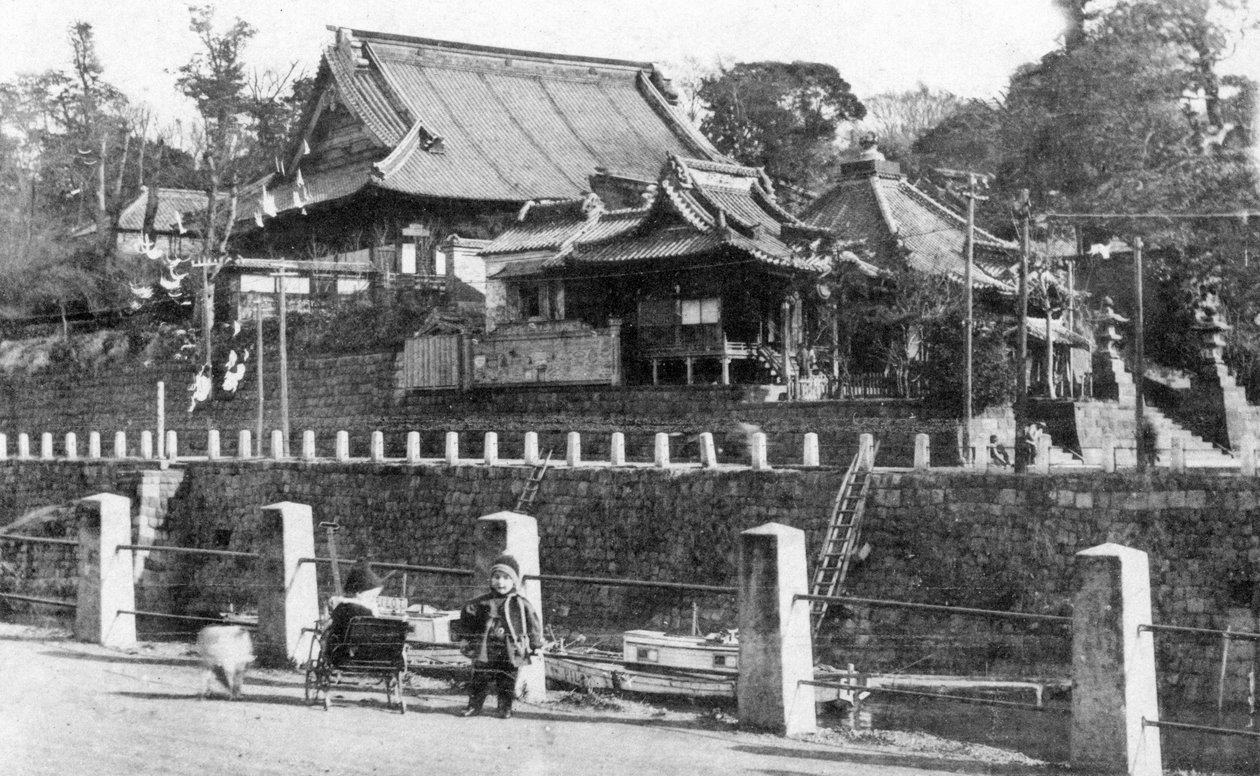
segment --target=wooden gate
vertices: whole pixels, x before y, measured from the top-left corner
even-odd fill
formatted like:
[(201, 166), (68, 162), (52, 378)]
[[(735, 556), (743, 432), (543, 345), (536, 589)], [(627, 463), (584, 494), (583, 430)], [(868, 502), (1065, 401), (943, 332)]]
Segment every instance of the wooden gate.
[(453, 389), (465, 387), (465, 375), (469, 373), (464, 355), (464, 339), (460, 334), (412, 337), (404, 343), (402, 371), (401, 369), (399, 389)]

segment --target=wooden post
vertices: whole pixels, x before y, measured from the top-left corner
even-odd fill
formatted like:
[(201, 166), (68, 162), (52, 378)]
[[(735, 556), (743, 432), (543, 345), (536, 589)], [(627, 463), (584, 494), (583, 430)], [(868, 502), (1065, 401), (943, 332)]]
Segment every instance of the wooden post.
[(1135, 238), (1133, 244), (1135, 300), (1134, 333), (1134, 373), (1133, 377), (1135, 384), (1135, 447), (1137, 471), (1143, 471), (1146, 466), (1142, 446), (1144, 414), (1143, 386), (1144, 378), (1144, 339), (1142, 241), (1140, 236)]
[[(265, 406), (264, 372), (263, 365), (264, 358), (263, 347), (263, 315), (262, 306), (260, 302), (255, 306), (256, 317), (256, 347), (255, 351), (256, 371), (256, 418), (255, 431), (259, 446), (258, 455), (262, 455), (262, 439), (265, 432), (264, 424)], [(242, 457), (246, 457), (245, 453), (237, 453)]]
[(1027, 471), (1028, 459), (1027, 449), (1023, 442), (1028, 421), (1028, 373), (1027, 315), (1028, 301), (1028, 270), (1030, 249), (1031, 207), (1028, 189), (1020, 190), (1019, 197), (1015, 205), (1015, 215), (1020, 222), (1020, 240), (1019, 303), (1016, 376), (1017, 380), (1014, 414), (1015, 418), (1015, 432), (1014, 469), (1018, 474)]
[(281, 428), (283, 432), (283, 443), (282, 454), (287, 457), (289, 444), (290, 428), (288, 382), (287, 337), (287, 297), (285, 280), (290, 276), (286, 271), (281, 270), (277, 278), (279, 290), (278, 333), (280, 383), (280, 402)]

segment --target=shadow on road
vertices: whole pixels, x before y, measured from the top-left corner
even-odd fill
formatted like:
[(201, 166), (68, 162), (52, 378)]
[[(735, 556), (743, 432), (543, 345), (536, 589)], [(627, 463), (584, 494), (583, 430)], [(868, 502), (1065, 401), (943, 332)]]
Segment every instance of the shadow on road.
[(199, 665), (195, 658), (162, 657), (125, 654), (112, 655), (83, 652), (63, 648), (40, 653), (44, 656), (66, 659), (95, 662), (174, 666), (195, 666)]
[[(824, 751), (786, 747), (737, 745), (730, 751), (757, 755), (833, 762), (846, 764), (888, 767), (893, 766), (937, 772), (945, 771), (953, 773), (974, 774), (986, 776), (1044, 776), (1048, 772), (1046, 766), (992, 763), (935, 757), (928, 755), (883, 754), (845, 751), (840, 750)], [(793, 771), (766, 770), (761, 773), (777, 776), (786, 776)]]

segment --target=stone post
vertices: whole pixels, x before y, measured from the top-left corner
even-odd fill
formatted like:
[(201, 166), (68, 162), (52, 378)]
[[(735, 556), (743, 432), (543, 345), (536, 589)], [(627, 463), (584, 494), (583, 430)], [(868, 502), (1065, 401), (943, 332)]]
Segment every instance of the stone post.
[(872, 434), (868, 433), (863, 433), (859, 435), (859, 450), (860, 454), (859, 465), (859, 469), (868, 471), (873, 468), (874, 460), (874, 442)]
[(1240, 473), (1244, 476), (1255, 476), (1256, 472), (1256, 446), (1254, 438), (1249, 437), (1244, 440), (1240, 454)]
[(370, 440), (370, 459), (374, 462), (380, 462), (384, 460), (384, 443), (383, 432), (380, 430), (375, 430), (371, 433)]
[(302, 432), (301, 453), (302, 460), (311, 461), (315, 460), (317, 456), (316, 437), (315, 431), (311, 429), (307, 429)]
[(336, 435), (335, 440), (335, 452), (334, 456), (337, 461), (346, 461), (350, 459), (349, 437), (348, 432), (344, 430), (339, 430)]
[(809, 602), (795, 600), (795, 595), (809, 593), (804, 531), (777, 523), (769, 523), (741, 532), (738, 567), (739, 585), (739, 675), (737, 683), (738, 714), (741, 728), (770, 731), (790, 736), (811, 732), (816, 728), (814, 687), (801, 683), (814, 679)]
[[(541, 586), (537, 579), (525, 579), (540, 573), (538, 523), (532, 516), (506, 511), (480, 517), (474, 525), (473, 585), (480, 588), (486, 585), (494, 560), (501, 554), (510, 554), (517, 560), (523, 581), (521, 593), (541, 616), (543, 611)], [(546, 700), (544, 659), (539, 655), (533, 658), (530, 664), (521, 668), (520, 679), (521, 699), (532, 704)]]
[(152, 460), (154, 456), (153, 433), (149, 430), (142, 430), (140, 440), (140, 458), (147, 460)]
[(818, 467), (820, 464), (819, 441), (817, 433), (813, 432), (808, 432), (804, 435), (803, 446), (803, 466), (808, 467)]
[(1103, 472), (1112, 473), (1116, 471), (1116, 449), (1114, 437), (1108, 436), (1104, 438), (1101, 453), (1100, 460)]
[(529, 466), (537, 466), (541, 464), (541, 457), (539, 453), (539, 442), (537, 432), (525, 432), (524, 440), (523, 455), (524, 463)]
[(569, 467), (576, 467), (580, 465), (582, 460), (581, 451), (581, 436), (579, 432), (573, 431), (567, 433), (566, 438), (566, 462)]
[(165, 454), (167, 460), (178, 460), (178, 447), (177, 432), (173, 430), (167, 430), (165, 433)]
[(483, 460), (486, 465), (493, 466), (498, 463), (498, 434), (495, 432), (485, 432), (483, 440)]
[(74, 432), (68, 432), (65, 436), (65, 457), (72, 460), (78, 458), (78, 453), (77, 434)]
[(1173, 437), (1170, 441), (1170, 467), (1173, 472), (1184, 472), (1186, 468), (1186, 461), (1185, 456), (1184, 443), (1182, 439), (1178, 437)]
[(444, 457), (446, 465), (451, 466), (455, 466), (459, 464), (459, 436), (458, 432), (448, 431), (445, 435), (445, 446)]
[(100, 459), (102, 455), (101, 439), (100, 432), (96, 431), (90, 431), (88, 441), (88, 457), (92, 459)]
[(80, 500), (75, 507), (79, 524), (78, 583), (74, 630), (75, 638), (114, 648), (131, 648), (136, 642), (135, 615), (118, 613), (135, 609), (132, 551), (117, 549), (118, 545), (131, 543), (130, 499), (112, 494), (99, 494)]
[(287, 665), (304, 661), (309, 653), (309, 634), (303, 634), (301, 629), (314, 625), (319, 615), (316, 567), (314, 562), (300, 563), (301, 559), (315, 557), (314, 527), (311, 506), (289, 502), (282, 502), (261, 507), (257, 545), (261, 555), (253, 564), (258, 601), (257, 653), (261, 662), (270, 665)]
[(0, 460), (8, 460), (8, 448), (7, 443), (8, 441), (7, 434), (0, 433)]
[(757, 432), (752, 435), (752, 442), (750, 448), (751, 468), (754, 470), (765, 470), (770, 469), (767, 454), (767, 442), (766, 435), (762, 432)]
[(712, 432), (704, 432), (700, 434), (699, 442), (700, 450), (700, 464), (708, 469), (717, 466), (717, 461), (715, 444)]
[(411, 431), (407, 433), (406, 442), (406, 459), (408, 463), (413, 464), (419, 463), (421, 458), (421, 437), (419, 432), (415, 431)]
[(114, 436), (114, 442), (113, 449), (114, 457), (118, 459), (123, 459), (127, 457), (127, 450), (126, 433), (122, 431), (117, 431)]
[(1043, 434), (1037, 438), (1036, 445), (1036, 459), (1034, 465), (1035, 472), (1039, 474), (1049, 474), (1050, 470), (1050, 444), (1051, 440), (1048, 435)]
[(48, 432), (42, 432), (40, 438), (40, 458), (46, 460), (51, 460), (54, 456), (54, 447), (52, 434)]
[(916, 470), (925, 470), (930, 468), (930, 439), (928, 434), (920, 433), (915, 435), (915, 441), (913, 465)]
[(1149, 560), (1145, 552), (1109, 543), (1076, 553), (1078, 586), (1073, 607), (1073, 679), (1070, 748), (1070, 766), (1093, 773), (1135, 776), (1160, 776), (1162, 769), (1159, 728), (1143, 726), (1143, 719), (1158, 721), (1155, 662), (1152, 633), (1138, 628), (1151, 622)]
[(24, 432), (18, 434), (17, 447), (17, 455), (19, 459), (26, 459), (30, 457), (30, 439), (28, 434)]
[(654, 438), (654, 465), (659, 468), (669, 467), (670, 463), (670, 452), (669, 437), (667, 433), (661, 432), (657, 432)]
[(241, 459), (246, 459), (251, 458), (253, 454), (252, 445), (252, 434), (250, 430), (242, 429), (238, 433), (237, 457)]
[(207, 446), (206, 451), (208, 460), (216, 460), (222, 457), (220, 433), (218, 429), (209, 429), (207, 432)]
[(282, 460), (284, 457), (284, 432), (280, 429), (273, 429), (270, 436), (270, 451), (272, 460)]
[(611, 436), (610, 445), (610, 456), (609, 461), (612, 466), (624, 466), (626, 462), (625, 453), (625, 437), (623, 432), (613, 432)]

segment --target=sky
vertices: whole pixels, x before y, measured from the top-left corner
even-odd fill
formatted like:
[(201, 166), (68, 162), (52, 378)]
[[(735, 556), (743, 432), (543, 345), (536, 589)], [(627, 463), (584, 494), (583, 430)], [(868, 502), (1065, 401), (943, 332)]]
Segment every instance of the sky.
[[(1056, 46), (1063, 23), (1050, 0), (624, 0), (218, 0), (216, 20), (223, 26), (238, 16), (259, 29), (245, 56), (252, 65), (286, 72), (292, 62), (313, 75), (322, 48), (331, 40), (330, 25), (505, 47), (676, 64), (690, 57), (709, 61), (804, 60), (834, 64), (860, 97), (885, 91), (912, 89), (921, 83), (966, 97), (996, 97), (1017, 65), (1033, 61)], [(67, 27), (78, 19), (94, 24), (105, 77), (134, 101), (149, 104), (164, 123), (192, 116), (191, 105), (174, 90), (177, 71), (198, 45), (188, 27), (187, 3), (163, 0), (0, 0), (0, 81), (21, 73), (68, 67)], [(1251, 39), (1227, 69), (1260, 74), (1260, 41)]]

